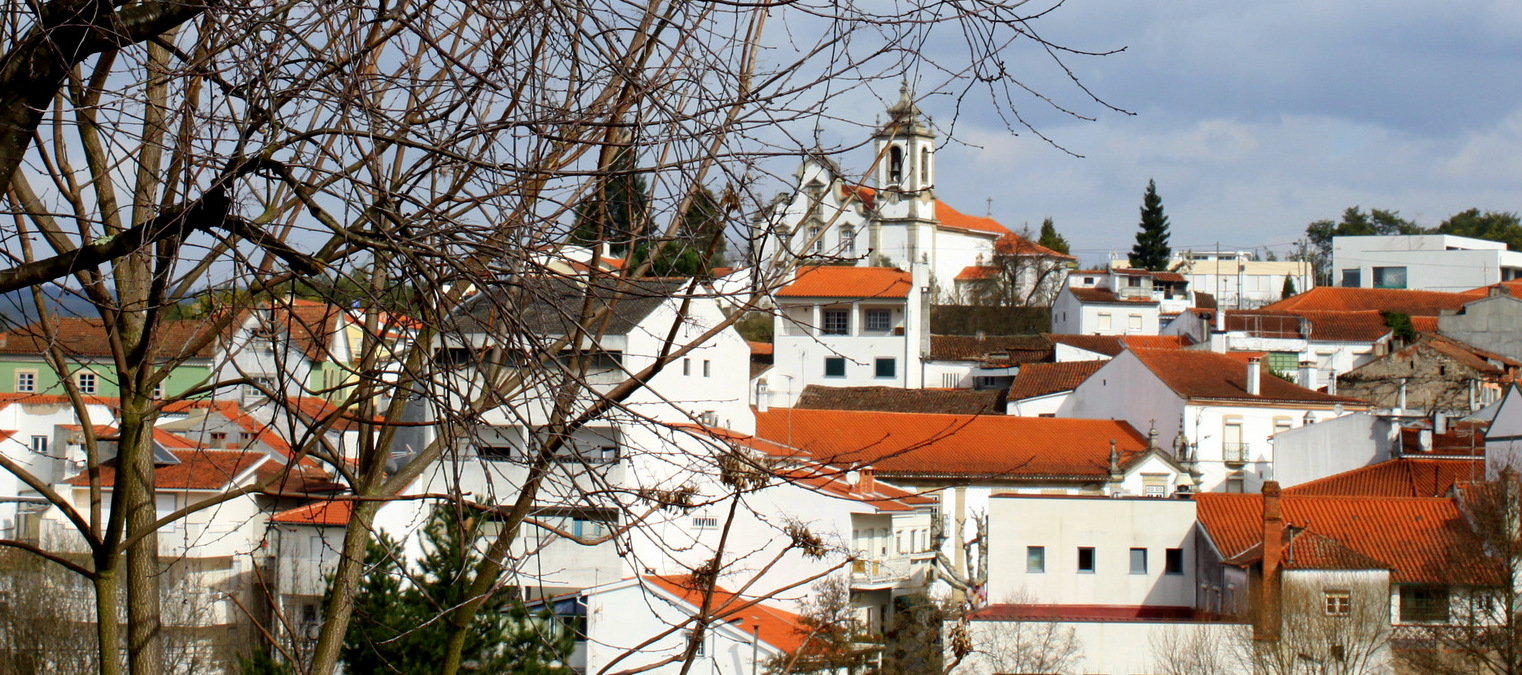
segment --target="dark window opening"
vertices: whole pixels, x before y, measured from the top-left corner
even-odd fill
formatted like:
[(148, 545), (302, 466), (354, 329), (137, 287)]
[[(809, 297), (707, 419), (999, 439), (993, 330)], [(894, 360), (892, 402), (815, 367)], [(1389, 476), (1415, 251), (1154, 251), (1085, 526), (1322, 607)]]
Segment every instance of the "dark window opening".
[(827, 357), (825, 360), (825, 377), (845, 377), (846, 371), (845, 359), (841, 357)]
[(1095, 549), (1091, 547), (1080, 547), (1078, 550), (1077, 560), (1078, 572), (1083, 573), (1091, 573), (1095, 572)]
[(1184, 572), (1184, 560), (1183, 549), (1179, 548), (1170, 548), (1165, 550), (1165, 574), (1176, 575), (1182, 575)]

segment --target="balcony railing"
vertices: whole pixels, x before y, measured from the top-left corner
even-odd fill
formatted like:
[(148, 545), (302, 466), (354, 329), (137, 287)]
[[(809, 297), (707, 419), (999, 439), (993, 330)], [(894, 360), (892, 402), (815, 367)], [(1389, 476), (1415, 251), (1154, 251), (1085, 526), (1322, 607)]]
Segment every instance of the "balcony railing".
[(915, 554), (908, 556), (899, 556), (882, 559), (855, 560), (852, 564), (852, 583), (860, 585), (870, 585), (908, 582), (923, 578), (923, 573), (933, 561), (933, 554)]
[(1248, 443), (1242, 442), (1223, 442), (1222, 447), (1224, 460), (1227, 465), (1231, 467), (1240, 467), (1248, 461), (1249, 451)]

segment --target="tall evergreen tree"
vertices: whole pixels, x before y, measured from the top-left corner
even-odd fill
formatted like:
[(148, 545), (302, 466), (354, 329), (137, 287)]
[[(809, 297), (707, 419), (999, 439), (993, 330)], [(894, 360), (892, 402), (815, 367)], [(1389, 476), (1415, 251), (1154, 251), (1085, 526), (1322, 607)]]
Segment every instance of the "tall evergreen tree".
[(1297, 294), (1297, 290), (1294, 283), (1293, 277), (1291, 275), (1287, 275), (1281, 289), (1281, 299), (1287, 299)]
[(709, 188), (703, 186), (698, 189), (685, 215), (682, 226), (676, 239), (666, 240), (652, 238), (636, 243), (631, 263), (637, 266), (650, 257), (652, 247), (657, 251), (646, 274), (657, 277), (688, 277), (708, 273), (713, 267), (724, 266), (727, 243), (724, 233), (725, 213), (718, 199)]
[[(464, 602), (468, 586), (464, 581), (481, 559), (474, 545), (480, 538), (483, 521), (477, 518), (460, 519), (458, 509), (447, 506), (436, 509), (423, 529), (425, 553), (412, 570), (394, 554), (400, 547), (381, 534), (367, 548), (366, 569), (341, 654), (349, 672), (421, 674), (435, 672), (443, 661), (448, 625), (440, 616)], [(564, 663), (574, 647), (575, 635), (559, 626), (551, 616), (534, 616), (512, 592), (505, 591), (490, 598), (473, 623), (463, 651), (465, 667), (470, 672), (533, 675), (571, 675)]]
[(632, 246), (637, 232), (643, 233), (650, 213), (651, 198), (644, 174), (638, 170), (635, 152), (631, 146), (617, 151), (612, 159), (607, 174), (598, 177), (592, 193), (574, 208), (575, 224), (571, 234), (571, 242), (583, 245), (607, 244), (607, 253), (622, 255)]
[(1055, 230), (1053, 219), (1047, 216), (1043, 221), (1037, 243), (1042, 246), (1063, 254), (1070, 254), (1070, 246), (1066, 239)]
[(1164, 212), (1161, 199), (1156, 192), (1155, 181), (1149, 179), (1141, 211), (1140, 229), (1136, 235), (1136, 242), (1129, 257), (1131, 267), (1157, 271), (1165, 270), (1172, 252), (1169, 246), (1169, 221)]

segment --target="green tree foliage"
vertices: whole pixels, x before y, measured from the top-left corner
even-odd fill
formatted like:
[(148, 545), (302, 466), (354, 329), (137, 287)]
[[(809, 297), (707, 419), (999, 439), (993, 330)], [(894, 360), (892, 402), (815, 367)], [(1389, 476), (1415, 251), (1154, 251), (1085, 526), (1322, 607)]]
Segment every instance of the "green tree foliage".
[(292, 675), (294, 671), (290, 664), (277, 660), (264, 651), (256, 650), (250, 656), (238, 656), (239, 672), (243, 675)]
[(1409, 315), (1403, 312), (1388, 310), (1381, 310), (1380, 314), (1386, 326), (1392, 329), (1392, 333), (1394, 337), (1406, 340), (1415, 340), (1416, 332)]
[(1149, 180), (1141, 210), (1141, 218), (1135, 244), (1129, 257), (1131, 267), (1157, 271), (1165, 270), (1172, 252), (1169, 246), (1169, 221), (1164, 211), (1161, 199), (1156, 190), (1155, 181)]
[(1509, 250), (1522, 250), (1522, 223), (1516, 213), (1487, 211), (1482, 213), (1477, 209), (1472, 208), (1450, 216), (1435, 229), (1436, 233), (1478, 238), (1506, 243)]
[(716, 196), (706, 187), (700, 187), (683, 219), (683, 225), (675, 239), (665, 240), (651, 238), (635, 243), (631, 264), (637, 266), (651, 258), (651, 249), (657, 250), (645, 275), (659, 277), (687, 277), (708, 274), (712, 269), (726, 264), (727, 239), (724, 235), (725, 212)]
[(1297, 294), (1297, 290), (1292, 276), (1286, 275), (1284, 283), (1281, 292), (1281, 299), (1287, 299)]
[(885, 633), (885, 647), (879, 675), (914, 675), (942, 672), (943, 650), (941, 630), (948, 613), (933, 600), (924, 595), (910, 595), (895, 599), (897, 609)]
[(1053, 219), (1047, 216), (1043, 221), (1037, 243), (1042, 246), (1063, 254), (1070, 254), (1070, 245), (1068, 241), (1055, 230)]
[[(483, 520), (471, 516), (461, 520), (455, 507), (438, 507), (423, 528), (425, 555), (411, 567), (396, 557), (397, 545), (381, 534), (367, 547), (366, 568), (341, 654), (349, 672), (422, 674), (436, 672), (444, 657), (448, 624), (440, 618), (446, 611), (463, 603), (468, 585), (462, 582), (479, 562), (480, 556), (473, 545), (482, 535)], [(489, 599), (475, 619), (465, 645), (463, 660), (470, 672), (533, 675), (571, 675), (563, 663), (574, 647), (575, 635), (559, 626), (550, 615), (532, 615), (514, 593), (505, 591)]]
[(813, 594), (804, 600), (800, 613), (800, 629), (803, 633), (803, 643), (793, 653), (779, 655), (766, 664), (766, 672), (779, 675), (817, 673), (862, 672), (876, 651), (867, 646), (873, 639), (855, 619), (850, 597), (850, 587), (841, 577), (830, 577), (816, 585)]
[(627, 252), (637, 235), (644, 232), (651, 209), (651, 199), (644, 173), (637, 168), (635, 152), (631, 146), (616, 151), (606, 175), (596, 178), (598, 182), (591, 194), (574, 208), (575, 224), (571, 234), (571, 242), (588, 246), (605, 243), (609, 253), (621, 255)]

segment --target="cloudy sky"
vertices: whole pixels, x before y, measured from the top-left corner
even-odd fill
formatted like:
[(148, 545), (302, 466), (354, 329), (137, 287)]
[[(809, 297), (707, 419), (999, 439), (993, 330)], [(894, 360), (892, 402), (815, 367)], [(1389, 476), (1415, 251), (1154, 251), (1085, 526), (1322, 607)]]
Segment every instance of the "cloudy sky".
[[(1312, 220), (1337, 217), (1348, 205), (1394, 209), (1428, 227), (1464, 208), (1522, 211), (1522, 3), (1479, 0), (1439, 3), (1398, 0), (1384, 3), (1296, 0), (1275, 3), (1207, 0), (1142, 3), (1131, 0), (1071, 0), (1036, 26), (1048, 40), (1089, 51), (1125, 47), (1125, 52), (1100, 58), (1071, 57), (1066, 61), (1089, 89), (1134, 115), (1106, 112), (1063, 83), (1049, 62), (1030, 53), (1010, 53), (1007, 65), (1033, 85), (1097, 119), (1090, 123), (1052, 113), (1029, 101), (1023, 111), (1043, 133), (1082, 158), (1074, 157), (1026, 132), (1013, 136), (986, 110), (959, 118), (954, 141), (938, 154), (938, 195), (966, 212), (982, 214), (991, 196), (993, 215), (1015, 229), (1051, 216), (1084, 261), (1102, 260), (1109, 251), (1127, 251), (1133, 241), (1143, 189), (1153, 177), (1171, 219), (1174, 248), (1289, 248)], [(952, 96), (929, 97), (921, 105), (942, 127), (955, 109)]]

